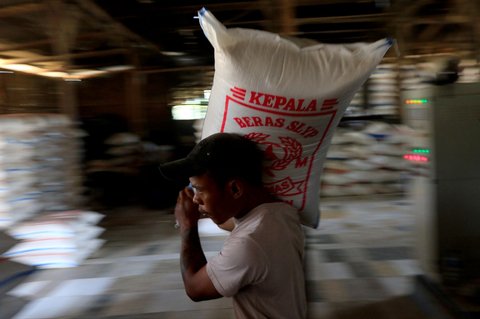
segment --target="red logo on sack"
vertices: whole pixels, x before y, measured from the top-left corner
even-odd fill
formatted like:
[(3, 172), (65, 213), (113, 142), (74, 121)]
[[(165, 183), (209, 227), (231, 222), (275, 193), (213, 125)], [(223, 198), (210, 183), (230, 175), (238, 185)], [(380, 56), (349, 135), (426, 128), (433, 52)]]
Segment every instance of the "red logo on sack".
[(233, 87), (228, 91), (232, 94), (225, 96), (225, 109), (219, 115), (223, 117), (221, 124), (220, 131), (235, 132), (240, 133), (261, 145), (265, 152), (266, 159), (265, 166), (265, 186), (273, 193), (302, 211), (306, 205), (309, 183), (314, 161), (325, 137), (332, 126), (340, 103), (337, 98), (319, 99), (305, 99), (282, 96), (252, 91), (237, 87)]
[(300, 195), (305, 192), (305, 185), (304, 181), (295, 182), (289, 177), (270, 183), (265, 183), (265, 187), (271, 192), (279, 196), (289, 196)]
[(282, 143), (275, 143), (268, 139), (270, 135), (262, 133), (253, 132), (245, 135), (248, 138), (264, 146), (265, 146), (264, 150), (267, 163), (269, 163), (266, 169), (266, 173), (271, 176), (275, 176), (273, 171), (286, 169), (293, 161), (301, 158), (303, 149), (301, 143), (290, 137), (278, 137), (278, 140)]
[(311, 115), (317, 112), (334, 109), (339, 103), (338, 98), (333, 98), (322, 100), (312, 99), (308, 100), (300, 98), (294, 98), (253, 91), (248, 92), (244, 89), (236, 87), (230, 89), (232, 96), (243, 101), (247, 102), (252, 106), (260, 107), (271, 111), (288, 112), (303, 113)]

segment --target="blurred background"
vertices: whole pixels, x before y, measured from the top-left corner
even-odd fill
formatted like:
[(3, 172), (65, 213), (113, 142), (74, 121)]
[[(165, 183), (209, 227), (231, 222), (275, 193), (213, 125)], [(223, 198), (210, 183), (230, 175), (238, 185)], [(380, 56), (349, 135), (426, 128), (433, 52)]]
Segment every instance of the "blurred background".
[[(205, 307), (185, 299), (178, 267), (178, 240), (171, 211), (180, 187), (159, 177), (157, 165), (187, 154), (200, 136), (214, 74), (213, 48), (203, 34), (196, 15), (205, 6), (228, 28), (250, 28), (327, 43), (372, 42), (388, 36), (396, 41), (379, 66), (354, 97), (336, 131), (326, 159), (320, 189), (322, 220), (318, 230), (307, 229), (307, 285), (311, 318), (479, 318), (480, 288), (480, 168), (480, 147), (479, 22), (480, 2), (464, 0), (296, 0), (205, 1), (127, 0), (1, 0), (0, 9), (0, 227), (0, 318), (232, 318), (230, 302), (207, 302)], [(220, 247), (226, 235), (205, 222), (202, 229), (205, 251), (214, 254)]]

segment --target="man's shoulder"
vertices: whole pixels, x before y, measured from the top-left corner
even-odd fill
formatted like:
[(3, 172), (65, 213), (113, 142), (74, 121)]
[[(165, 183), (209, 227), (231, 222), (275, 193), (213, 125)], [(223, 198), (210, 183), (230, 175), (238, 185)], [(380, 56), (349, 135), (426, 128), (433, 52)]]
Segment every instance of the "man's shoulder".
[(298, 212), (297, 208), (296, 208), (289, 204), (285, 202), (281, 201), (276, 201), (274, 202), (270, 202), (264, 203), (258, 206), (258, 208), (263, 209), (270, 211), (271, 210), (278, 211), (280, 210), (285, 211)]
[(269, 216), (272, 214), (277, 215), (275, 216), (282, 215), (289, 215), (297, 217), (299, 213), (298, 209), (287, 203), (279, 201), (275, 202), (271, 202), (262, 204), (258, 208), (258, 214), (261, 215)]
[(299, 215), (297, 209), (286, 203), (282, 202), (270, 202), (268, 203), (263, 203), (252, 210), (238, 225), (238, 232), (244, 232), (261, 231), (266, 227), (270, 230), (280, 224), (291, 223), (295, 224), (300, 223)]

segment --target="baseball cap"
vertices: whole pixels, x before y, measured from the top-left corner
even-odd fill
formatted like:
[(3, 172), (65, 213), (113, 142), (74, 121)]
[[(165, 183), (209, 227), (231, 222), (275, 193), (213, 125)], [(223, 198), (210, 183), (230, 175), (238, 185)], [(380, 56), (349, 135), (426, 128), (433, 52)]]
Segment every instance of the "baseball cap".
[(256, 143), (241, 135), (234, 133), (216, 133), (201, 140), (191, 151), (188, 155), (184, 158), (160, 165), (159, 169), (162, 175), (166, 178), (173, 181), (185, 180), (192, 176), (200, 175), (213, 170), (218, 174), (227, 175), (236, 175), (240, 176), (244, 173), (248, 175), (257, 170), (261, 176), (262, 164), (262, 153)]

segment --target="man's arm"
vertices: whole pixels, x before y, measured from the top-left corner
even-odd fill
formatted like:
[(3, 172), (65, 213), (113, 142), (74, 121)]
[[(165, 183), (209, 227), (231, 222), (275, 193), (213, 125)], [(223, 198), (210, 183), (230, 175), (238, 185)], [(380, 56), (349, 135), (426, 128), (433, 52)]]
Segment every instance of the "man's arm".
[(180, 226), (181, 238), (181, 251), (180, 256), (182, 277), (187, 295), (194, 301), (198, 301), (218, 298), (222, 297), (216, 289), (208, 276), (206, 269), (207, 262), (202, 248), (198, 232), (198, 220), (199, 216), (198, 207), (192, 202), (193, 194), (191, 190), (185, 189), (180, 193), (175, 210), (175, 215)]
[(198, 301), (218, 298), (222, 297), (217, 291), (207, 274), (206, 267), (207, 262), (203, 251), (201, 245), (198, 233), (198, 227), (195, 226), (182, 232), (181, 265), (181, 270), (185, 288), (187, 295), (194, 301)]

